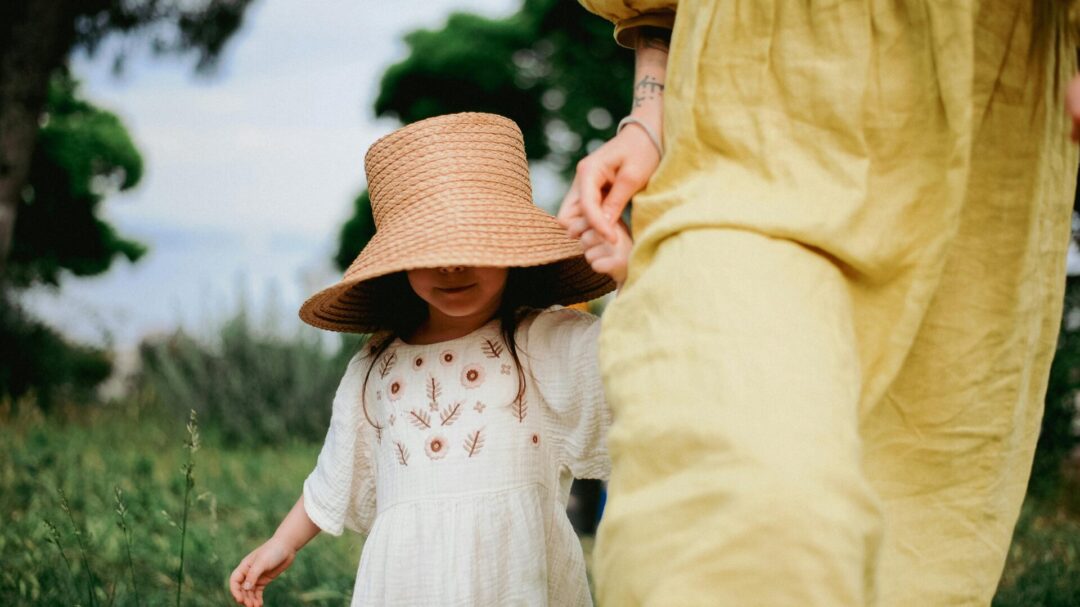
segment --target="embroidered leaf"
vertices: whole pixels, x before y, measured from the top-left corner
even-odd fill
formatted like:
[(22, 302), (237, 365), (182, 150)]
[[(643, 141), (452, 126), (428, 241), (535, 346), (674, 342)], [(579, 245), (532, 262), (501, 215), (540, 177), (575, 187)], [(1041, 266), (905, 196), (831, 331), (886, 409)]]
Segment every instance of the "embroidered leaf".
[(422, 429), (431, 427), (430, 422), (430, 414), (427, 412), (420, 409), (415, 409), (409, 412), (409, 421), (418, 428)]
[(388, 376), (396, 362), (396, 352), (392, 351), (383, 358), (380, 364), (379, 369), (380, 377), (385, 378)]
[(482, 427), (474, 432), (469, 434), (463, 444), (464, 447), (468, 454), (468, 457), (471, 457), (479, 452), (483, 446), (484, 440), (482, 433), (483, 429)]
[(395, 445), (397, 450), (397, 457), (400, 464), (407, 467), (408, 463), (409, 453), (407, 449), (401, 442), (395, 441)]
[(439, 409), (438, 398), (441, 394), (441, 386), (437, 379), (433, 376), (431, 376), (427, 384), (427, 395), (430, 401), (430, 407), (433, 411)]
[(442, 426), (448, 426), (455, 422), (462, 413), (462, 409), (463, 401), (459, 401), (444, 409), (440, 414)]
[(503, 350), (503, 345), (496, 341), (485, 337), (482, 349), (488, 358), (500, 358)]
[(528, 405), (524, 396), (522, 396), (511, 403), (510, 407), (513, 414), (518, 419), (519, 423), (523, 422), (527, 414)]

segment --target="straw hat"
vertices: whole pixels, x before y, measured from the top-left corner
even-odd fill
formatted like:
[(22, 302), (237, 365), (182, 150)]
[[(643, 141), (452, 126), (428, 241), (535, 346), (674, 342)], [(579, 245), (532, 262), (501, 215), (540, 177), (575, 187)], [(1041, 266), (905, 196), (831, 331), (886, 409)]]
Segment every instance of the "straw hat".
[(343, 280), (313, 295), (300, 309), (300, 319), (318, 328), (347, 332), (372, 332), (388, 326), (378, 313), (395, 302), (385, 302), (388, 280), (393, 274), (412, 269), (457, 266), (520, 267), (530, 305), (572, 304), (596, 298), (615, 288), (611, 278), (593, 271), (585, 260), (581, 244), (568, 236), (556, 220), (533, 203), (522, 133), (512, 120), (489, 113), (458, 113), (426, 119), (402, 128), (376, 141), (366, 154), (365, 163), (376, 233), (346, 271)]

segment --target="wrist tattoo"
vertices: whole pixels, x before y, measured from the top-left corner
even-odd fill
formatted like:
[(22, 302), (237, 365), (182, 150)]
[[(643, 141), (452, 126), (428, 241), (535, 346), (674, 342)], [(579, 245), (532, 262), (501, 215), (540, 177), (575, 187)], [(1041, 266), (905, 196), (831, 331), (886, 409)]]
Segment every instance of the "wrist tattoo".
[(654, 100), (664, 93), (664, 84), (651, 75), (645, 75), (642, 79), (635, 84), (633, 99), (635, 108), (640, 107), (646, 101)]

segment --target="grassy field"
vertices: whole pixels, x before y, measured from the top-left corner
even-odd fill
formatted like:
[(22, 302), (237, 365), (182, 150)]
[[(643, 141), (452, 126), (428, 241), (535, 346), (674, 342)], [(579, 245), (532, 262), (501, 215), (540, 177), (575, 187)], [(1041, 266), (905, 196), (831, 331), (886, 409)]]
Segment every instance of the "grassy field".
[[(65, 422), (31, 413), (13, 416), (0, 410), (0, 601), (0, 605), (177, 605), (177, 577), (186, 485), (184, 468), (189, 454), (184, 420), (146, 414), (147, 404), (132, 403), (68, 416)], [(303, 479), (314, 463), (319, 445), (299, 443), (225, 449), (211, 428), (202, 428), (201, 447), (195, 453), (180, 602), (184, 605), (229, 605), (225, 581), (236, 561), (270, 534), (297, 496)], [(995, 606), (1080, 606), (1080, 518), (1063, 506), (1026, 505)], [(269, 605), (347, 605), (362, 542), (354, 533), (341, 538), (318, 537), (302, 553), (292, 568), (269, 588), (266, 600)], [(116, 487), (120, 488), (127, 512), (124, 529), (118, 525)]]

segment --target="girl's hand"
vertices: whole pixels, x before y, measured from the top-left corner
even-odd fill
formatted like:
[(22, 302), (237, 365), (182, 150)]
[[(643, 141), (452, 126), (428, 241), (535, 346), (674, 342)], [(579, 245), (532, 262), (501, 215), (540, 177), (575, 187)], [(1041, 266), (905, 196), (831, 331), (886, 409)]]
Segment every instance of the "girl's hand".
[(1072, 80), (1068, 86), (1066, 94), (1066, 108), (1071, 118), (1072, 123), (1071, 138), (1073, 142), (1080, 142), (1080, 75), (1076, 75)]
[(612, 243), (603, 238), (593, 229), (588, 226), (587, 220), (579, 216), (571, 221), (569, 232), (580, 239), (585, 249), (585, 258), (590, 264), (594, 271), (609, 275), (616, 283), (618, 288), (621, 288), (626, 279), (629, 258), (633, 243), (628, 231), (621, 220), (616, 222), (613, 228), (616, 234), (616, 241)]
[(296, 551), (283, 540), (274, 536), (244, 558), (230, 576), (230, 590), (235, 601), (247, 607), (263, 607), (263, 592), (267, 584), (288, 568), (296, 558)]
[[(575, 218), (584, 218), (590, 228), (613, 245), (618, 245), (619, 234), (616, 228), (620, 215), (632, 196), (643, 189), (658, 166), (660, 159), (659, 153), (644, 130), (639, 125), (629, 124), (613, 138), (578, 163), (575, 177), (563, 201), (557, 217), (561, 224), (569, 230)], [(655, 132), (660, 132), (658, 123), (654, 128)]]

